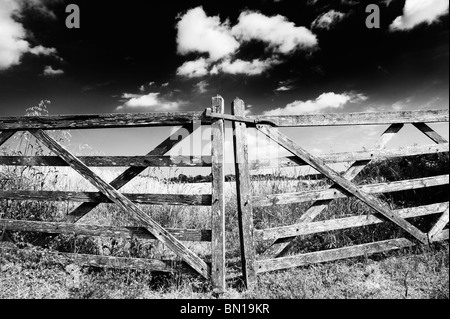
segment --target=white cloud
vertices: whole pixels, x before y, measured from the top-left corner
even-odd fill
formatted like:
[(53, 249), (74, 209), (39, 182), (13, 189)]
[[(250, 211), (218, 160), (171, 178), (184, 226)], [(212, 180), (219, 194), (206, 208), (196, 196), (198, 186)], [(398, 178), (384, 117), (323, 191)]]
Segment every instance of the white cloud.
[(8, 69), (16, 65), (19, 65), (22, 57), (25, 53), (31, 53), (37, 55), (56, 55), (56, 50), (52, 48), (46, 48), (40, 45), (33, 48), (31, 48), (29, 42), (26, 40), (27, 32), (21, 23), (17, 22), (16, 19), (27, 4), (27, 1), (9, 0), (0, 0), (0, 71)]
[(218, 16), (208, 17), (202, 7), (197, 7), (186, 12), (180, 19), (177, 24), (178, 33), (177, 37), (178, 51), (182, 55), (194, 52), (203, 53), (207, 53), (210, 59), (216, 61), (233, 53), (239, 48), (239, 44), (231, 34), (229, 24), (226, 20), (223, 24)]
[(253, 40), (259, 40), (264, 42), (277, 53), (289, 54), (299, 49), (303, 49), (315, 47), (318, 43), (316, 36), (311, 31), (304, 27), (298, 27), (292, 22), (288, 21), (286, 17), (280, 15), (269, 17), (257, 12), (245, 11), (240, 14), (238, 24), (232, 28), (232, 32), (239, 40), (245, 42)]
[(406, 0), (405, 6), (403, 11), (403, 15), (396, 18), (390, 27), (391, 31), (400, 30), (410, 30), (422, 23), (426, 23), (431, 24), (437, 21), (439, 17), (447, 13), (449, 9), (449, 0)]
[(333, 10), (331, 10), (327, 12), (320, 15), (312, 22), (311, 27), (312, 28), (321, 29), (325, 29), (329, 30), (336, 24), (344, 19), (345, 15), (346, 14)]
[(207, 89), (209, 85), (207, 81), (203, 80), (205, 81), (200, 81), (200, 82), (194, 85), (194, 86), (199, 93), (202, 94), (207, 92)]
[(292, 87), (288, 86), (282, 86), (278, 87), (275, 91), (279, 92), (283, 92), (292, 90)]
[(160, 93), (159, 92), (155, 93), (150, 93), (145, 95), (125, 93), (121, 96), (124, 100), (124, 104), (116, 108), (117, 111), (126, 110), (146, 109), (154, 111), (174, 111), (178, 110), (181, 104), (180, 102), (171, 102), (159, 97)]
[(19, 12), (20, 7), (15, 1), (7, 0), (6, 1), (2, 0), (0, 3), (0, 70), (4, 70), (16, 65), (20, 64), (20, 60), (23, 54), (29, 50), (29, 43), (24, 40), (26, 32), (22, 25), (14, 20), (13, 16)]
[(43, 72), (43, 75), (48, 76), (55, 76), (64, 74), (64, 71), (60, 69), (53, 69), (52, 66), (46, 66)]
[[(182, 55), (193, 53), (198, 53), (207, 55), (196, 60), (186, 62), (178, 68), (177, 75), (192, 78), (202, 77), (211, 74), (225, 73), (234, 74), (259, 75), (282, 61), (282, 56), (291, 54), (298, 50), (311, 49), (317, 45), (317, 37), (305, 27), (299, 27), (280, 15), (269, 17), (257, 12), (247, 11), (241, 13), (237, 24), (232, 28), (228, 20), (222, 22), (219, 16), (208, 17), (202, 7), (196, 7), (179, 16), (177, 26), (178, 32), (177, 37), (178, 53)], [(267, 43), (266, 57), (247, 61), (237, 58), (237, 54), (242, 46), (253, 40), (261, 41)]]
[(54, 48), (48, 48), (44, 47), (41, 45), (29, 49), (29, 53), (36, 55), (52, 56), (57, 54), (57, 50)]
[(255, 59), (251, 62), (238, 59), (232, 62), (229, 60), (224, 61), (218, 65), (214, 66), (212, 70), (211, 69), (211, 74), (216, 74), (220, 71), (224, 73), (236, 75), (237, 74), (254, 75), (258, 75), (266, 71), (275, 65), (279, 63), (277, 60), (269, 59), (265, 60), (261, 60)]
[(210, 64), (207, 60), (203, 58), (199, 58), (198, 60), (185, 62), (182, 66), (179, 67), (177, 71), (177, 75), (184, 76), (192, 78), (197, 77), (201, 77), (206, 75), (209, 73), (208, 69)]
[(264, 115), (290, 115), (305, 114), (318, 113), (325, 110), (334, 109), (340, 109), (349, 103), (355, 103), (367, 100), (368, 98), (362, 94), (348, 93), (338, 94), (331, 92), (327, 93), (324, 93), (314, 100), (302, 101), (295, 101), (289, 104), (284, 108), (280, 108), (273, 110), (265, 112)]

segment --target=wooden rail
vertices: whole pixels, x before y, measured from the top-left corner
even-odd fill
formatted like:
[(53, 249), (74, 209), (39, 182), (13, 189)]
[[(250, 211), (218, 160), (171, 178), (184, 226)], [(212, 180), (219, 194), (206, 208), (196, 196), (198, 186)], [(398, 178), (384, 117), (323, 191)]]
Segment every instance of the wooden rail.
[[(357, 185), (353, 180), (371, 163), (387, 159), (443, 153), (449, 153), (449, 142), (425, 123), (440, 123), (449, 121), (449, 109), (440, 110), (369, 113), (330, 114), (287, 116), (244, 116), (243, 101), (239, 101), (238, 107), (234, 103), (234, 113), (230, 115), (216, 114), (210, 110), (205, 113), (213, 118), (221, 118), (231, 121), (236, 126), (240, 123), (243, 131), (247, 126), (253, 127), (295, 156), (266, 159), (248, 162), (248, 147), (245, 140), (236, 136), (235, 141), (235, 154), (240, 154), (236, 166), (237, 184), (239, 221), (242, 229), (240, 230), (243, 280), (250, 286), (255, 280), (256, 274), (271, 271), (389, 251), (413, 246), (418, 243), (426, 245), (437, 241), (448, 240), (449, 230), (445, 228), (449, 220), (449, 202), (445, 202), (416, 207), (392, 209), (374, 194), (379, 194), (443, 186), (449, 185), (449, 175), (434, 176), (366, 185)], [(363, 151), (327, 154), (315, 156), (305, 150), (275, 127), (311, 127), (344, 126), (349, 125), (390, 125), (377, 141), (373, 147)], [(402, 229), (408, 237), (388, 240), (308, 253), (286, 257), (282, 257), (290, 248), (295, 239), (304, 236), (373, 225), (382, 223), (391, 223)], [(310, 166), (319, 172), (328, 180), (335, 183), (325, 189), (306, 189), (297, 193), (260, 195), (249, 193), (248, 176), (268, 168), (298, 167), (299, 166)], [(311, 201), (312, 205), (298, 216), (298, 220), (290, 225), (255, 230), (252, 219), (253, 208), (297, 204)], [(369, 207), (372, 215), (362, 216), (352, 216), (335, 219), (331, 217), (321, 221), (313, 221), (330, 206), (333, 200), (355, 197)], [(386, 146), (406, 124), (411, 124), (436, 144), (406, 147), (386, 150)], [(424, 232), (409, 221), (414, 218), (440, 214), (440, 217), (431, 230)], [(261, 241), (274, 241), (265, 252), (256, 257), (254, 246)], [(327, 165), (334, 163), (352, 163), (344, 174), (339, 174)]]
[[(177, 255), (178, 260), (154, 260), (142, 258), (120, 258), (116, 257), (60, 253), (39, 250), (31, 252), (20, 251), (24, 254), (36, 254), (54, 262), (75, 262), (82, 265), (170, 272), (190, 272), (210, 279), (216, 291), (221, 292), (225, 289), (225, 244), (224, 149), (224, 121), (207, 117), (203, 112), (179, 112), (171, 113), (113, 114), (41, 116), (12, 117), (0, 118), (0, 147), (18, 131), (27, 131), (57, 156), (0, 156), (0, 166), (37, 166), (70, 167), (77, 172), (97, 188), (98, 192), (41, 191), (15, 190), (0, 190), (0, 200), (59, 202), (64, 201), (83, 203), (59, 221), (40, 221), (0, 219), (0, 231), (24, 231), (42, 233), (33, 243), (39, 246), (43, 246), (60, 234), (73, 234), (86, 236), (109, 237), (158, 241)], [(145, 156), (89, 156), (77, 157), (49, 135), (47, 130), (124, 128), (182, 126)], [(211, 194), (125, 194), (118, 191), (149, 167), (211, 167), (213, 181)], [(211, 206), (211, 229), (176, 229), (163, 227), (137, 205), (188, 206)], [(212, 125), (212, 156), (166, 156), (168, 152), (187, 137), (186, 132), (192, 135), (195, 121), (202, 125)], [(139, 227), (126, 227), (90, 225), (79, 224), (78, 221), (101, 203), (114, 203), (139, 225)], [(92, 171), (90, 167), (128, 167), (125, 171), (110, 183), (105, 182), (102, 178)], [(211, 262), (206, 262), (186, 246), (184, 242), (211, 242)], [(218, 96), (211, 101), (215, 112), (224, 112), (224, 103), (222, 97)]]
[[(159, 260), (59, 253), (44, 250), (20, 251), (20, 255), (33, 254), (59, 263), (74, 262), (82, 265), (171, 272), (186, 272), (200, 275), (210, 280), (216, 292), (222, 292), (226, 289), (225, 224), (224, 155), (225, 121), (232, 121), (236, 178), (237, 207), (243, 280), (249, 289), (257, 284), (256, 275), (264, 272), (400, 249), (418, 244), (428, 245), (437, 241), (448, 240), (449, 202), (425, 203), (416, 207), (393, 208), (375, 195), (449, 185), (449, 174), (360, 185), (355, 182), (356, 177), (369, 165), (385, 159), (445, 153), (449, 153), (449, 142), (425, 123), (449, 123), (449, 109), (439, 110), (368, 113), (296, 115), (290, 116), (245, 116), (245, 102), (237, 98), (232, 104), (232, 115), (224, 114), (225, 105), (221, 96), (212, 98), (212, 107), (203, 112), (77, 115), (0, 118), (0, 147), (18, 131), (28, 131), (57, 156), (0, 156), (0, 166), (38, 166), (71, 167), (97, 188), (98, 192), (0, 190), (0, 200), (35, 201), (68, 201), (83, 203), (58, 221), (40, 221), (0, 219), (0, 231), (27, 231), (41, 234), (35, 242), (38, 246), (43, 246), (60, 234), (74, 234), (88, 236), (158, 241), (177, 255), (178, 260)], [(173, 134), (144, 156), (75, 156), (48, 134), (48, 130), (122, 128), (180, 126)], [(362, 151), (315, 155), (311, 154), (274, 127), (324, 127), (345, 125), (389, 125), (373, 146)], [(120, 193), (121, 189), (149, 167), (211, 167), (212, 185), (210, 194), (152, 194)], [(298, 237), (382, 224), (393, 224), (401, 230), (404, 237), (283, 257)], [(311, 166), (331, 182), (323, 189), (306, 189), (300, 192), (284, 194), (252, 194), (251, 172), (273, 167), (281, 167)], [(138, 205), (211, 206), (211, 229), (180, 229), (162, 227)], [(193, 122), (211, 126), (211, 155), (199, 157), (165, 155), (174, 147), (187, 138), (186, 133), (193, 134)], [(275, 207), (310, 202), (292, 224), (262, 229), (255, 228), (254, 209)], [(249, 127), (254, 128), (294, 155), (249, 162), (247, 132)], [(102, 203), (115, 204), (140, 226), (106, 226), (79, 224), (81, 219)], [(348, 216), (315, 221), (335, 199), (355, 198), (369, 207), (370, 215)], [(430, 145), (386, 149), (387, 144), (409, 123), (435, 143)], [(90, 167), (128, 167), (125, 171), (109, 184), (92, 171)], [(211, 242), (211, 258), (207, 262), (189, 249), (184, 242)], [(433, 216), (437, 220), (430, 229), (417, 228), (411, 221), (416, 217)], [(351, 163), (346, 172), (340, 174), (327, 165), (335, 163)], [(255, 252), (260, 241), (272, 241), (270, 246), (262, 255)]]

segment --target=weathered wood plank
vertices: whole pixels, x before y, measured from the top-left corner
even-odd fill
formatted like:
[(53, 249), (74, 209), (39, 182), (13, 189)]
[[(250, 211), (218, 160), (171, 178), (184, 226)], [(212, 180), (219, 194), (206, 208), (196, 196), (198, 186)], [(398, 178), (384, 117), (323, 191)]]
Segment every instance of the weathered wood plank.
[[(179, 129), (173, 134), (161, 143), (153, 150), (146, 155), (150, 156), (161, 156), (167, 153), (175, 146), (182, 141), (187, 137), (193, 132), (193, 125), (189, 124), (184, 126)], [(148, 167), (132, 167), (126, 170), (111, 182), (110, 185), (116, 189), (119, 190), (130, 182)], [(99, 205), (95, 203), (84, 203), (78, 207), (74, 210), (68, 214), (64, 220), (66, 222), (71, 222), (75, 223), (87, 214), (96, 207)]]
[[(52, 191), (0, 191), (0, 199), (21, 200), (54, 201), (88, 202), (93, 203), (114, 203), (110, 199), (101, 193), (93, 192), (74, 192)], [(133, 202), (139, 204), (173, 206), (210, 206), (212, 202), (212, 195), (191, 195), (169, 194), (128, 194), (124, 193), (123, 196), (124, 196)]]
[[(89, 156), (85, 157), (78, 157), (85, 165), (92, 167), (211, 167), (211, 157), (207, 156), (202, 157), (184, 156), (97, 156)], [(0, 156), (0, 165), (15, 166), (49, 166), (62, 167), (69, 166), (68, 164), (58, 157), (54, 156)]]
[[(224, 146), (225, 132), (224, 120), (218, 120), (212, 124), (211, 140), (212, 142), (211, 148), (212, 152), (212, 215), (212, 247), (212, 272), (211, 277), (214, 289), (221, 293), (225, 291), (226, 285), (225, 237), (225, 200), (224, 185), (225, 181), (224, 164), (224, 156), (225, 150)], [(220, 95), (212, 99), (212, 111), (219, 113), (224, 113), (225, 108), (223, 99)]]
[[(153, 150), (146, 155), (151, 156), (162, 156), (168, 152), (176, 145), (182, 141), (193, 132), (194, 127), (192, 123), (183, 126), (162, 142)], [(111, 182), (110, 185), (118, 190), (119, 190), (130, 182), (141, 173), (148, 168), (144, 166), (145, 167), (131, 167), (126, 170)], [(95, 203), (85, 202), (72, 211), (64, 218), (63, 222), (75, 223), (99, 205), (99, 203)], [(57, 234), (43, 234), (34, 244), (38, 246), (44, 246), (47, 240), (54, 238)]]
[(321, 263), (350, 258), (401, 249), (416, 246), (413, 242), (404, 238), (395, 239), (348, 247), (309, 253), (299, 255), (268, 260), (257, 261), (256, 265), (257, 269), (257, 273), (293, 268), (313, 264)]
[[(60, 234), (73, 234), (100, 237), (109, 237), (129, 239), (138, 238), (140, 239), (153, 240), (157, 239), (148, 230), (142, 227), (126, 227), (104, 226), (60, 223), (56, 222), (26, 221), (0, 219), (0, 229), (4, 230), (38, 232)], [(211, 230), (205, 230), (173, 229), (167, 229), (167, 231), (180, 241), (207, 242), (211, 242)]]
[[(257, 273), (261, 273), (298, 267), (307, 265), (327, 262), (351, 258), (384, 252), (392, 251), (415, 246), (413, 242), (405, 238), (400, 238), (398, 239), (394, 239), (348, 247), (309, 253), (293, 256), (267, 260), (260, 260), (256, 262)], [(449, 233), (447, 229), (441, 233), (438, 239), (441, 241), (449, 239)]]
[(17, 131), (7, 131), (1, 132), (0, 130), (0, 146), (1, 146), (11, 138), (16, 132)]
[[(329, 200), (325, 200), (321, 201), (318, 201), (312, 204), (310, 208), (299, 218), (298, 223), (311, 222), (321, 214), (329, 205), (333, 201)], [(290, 245), (296, 237), (284, 238), (276, 240), (274, 244), (266, 251), (264, 255), (269, 258), (274, 256), (278, 257), (290, 249)], [(388, 128), (378, 139), (372, 149), (379, 150), (384, 148), (389, 142), (404, 126), (404, 124), (391, 124)], [(353, 163), (345, 173), (343, 177), (351, 181), (372, 161), (370, 160), (359, 160)], [(337, 185), (333, 185), (329, 188), (334, 190), (339, 189)]]
[[(240, 122), (233, 122), (233, 130), (235, 166), (238, 216), (239, 224), (242, 270), (244, 282), (249, 289), (256, 284), (255, 261), (255, 251), (253, 235), (253, 209), (251, 197), (251, 184), (249, 171), (248, 158), (247, 124)], [(234, 99), (232, 106), (233, 115), (240, 116), (245, 116), (245, 102), (239, 99)]]
[(42, 251), (26, 249), (16, 249), (0, 247), (0, 252), (5, 253), (12, 253), (28, 259), (33, 258), (34, 261), (37, 258), (46, 262), (61, 264), (71, 264), (73, 263), (82, 266), (105, 268), (126, 269), (131, 269), (145, 271), (171, 272), (194, 273), (192, 269), (185, 263), (181, 261), (171, 260), (161, 260), (138, 258), (129, 258), (106, 256), (80, 254), (66, 253), (58, 253), (47, 251)]
[(257, 129), (264, 134), (295, 155), (299, 157), (321, 173), (330, 179), (335, 183), (339, 185), (339, 187), (352, 194), (371, 208), (407, 232), (423, 244), (428, 244), (428, 237), (421, 231), (413, 225), (394, 214), (387, 208), (385, 204), (375, 197), (360, 190), (359, 187), (348, 180), (342, 177), (336, 172), (330, 168), (320, 159), (310, 154), (295, 143), (286, 136), (280, 133), (279, 131), (263, 125), (258, 125)]
[[(348, 152), (318, 155), (326, 164), (334, 163), (338, 163), (356, 161), (367, 161), (380, 160), (397, 157), (404, 157), (449, 152), (449, 143), (434, 145), (415, 146), (395, 149), (383, 150), (373, 150), (354, 152)], [(250, 165), (251, 172), (262, 169), (276, 167), (278, 168), (302, 166), (307, 166), (307, 164), (303, 161), (294, 156), (289, 157), (275, 158), (264, 160), (253, 161)]]
[(104, 181), (73, 155), (46, 133), (41, 130), (33, 130), (29, 131), (48, 148), (67, 162), (71, 167), (85, 178), (125, 212), (130, 213), (130, 216), (140, 223), (161, 242), (164, 244), (206, 279), (210, 279), (210, 267), (200, 258), (191, 251), (166, 230), (157, 223), (131, 201), (109, 184)]
[[(326, 189), (324, 190), (317, 190), (294, 193), (259, 196), (253, 196), (252, 199), (254, 207), (266, 207), (280, 205), (285, 205), (313, 201), (325, 201), (355, 196), (343, 190), (335, 189)], [(388, 183), (381, 183), (365, 185), (360, 185), (360, 190), (366, 193), (371, 194), (390, 193), (400, 191), (411, 190), (444, 185), (449, 184), (449, 175), (440, 175), (442, 176), (437, 176), (392, 182)], [(299, 222), (305, 222), (303, 219)]]
[[(255, 230), (255, 240), (270, 240), (282, 238), (288, 238), (296, 236), (301, 236), (314, 234), (333, 231), (384, 223), (386, 221), (372, 215), (362, 215), (329, 220), (298, 224), (261, 230)], [(442, 203), (410, 208), (395, 210), (394, 213), (405, 219), (424, 216), (441, 213), (448, 209), (450, 203), (446, 202), (447, 203)]]
[(449, 142), (430, 127), (427, 124), (423, 123), (415, 123), (413, 125), (428, 137), (433, 141), (438, 144), (444, 144)]
[(432, 242), (437, 242), (447, 240), (449, 239), (449, 229), (444, 229), (444, 230), (437, 234), (432, 238)]
[(403, 123), (403, 124), (418, 123), (426, 123), (449, 122), (449, 109), (442, 110), (418, 111), (384, 112), (362, 113), (328, 114), (322, 114), (287, 116), (249, 116), (248, 118), (252, 120), (267, 121), (273, 122), (280, 127), (299, 127), (322, 126), (335, 126), (358, 125), (377, 125)]
[(433, 227), (428, 234), (431, 243), (432, 242), (433, 242), (438, 234), (442, 232), (442, 231), (449, 222), (449, 210), (447, 207), (447, 209), (442, 215)]
[(7, 117), (0, 118), (0, 131), (5, 130), (34, 130), (38, 129), (47, 130), (74, 129), (118, 128), (145, 127), (176, 126), (190, 124), (194, 121), (200, 121), (204, 124), (212, 124), (211, 118), (205, 116), (203, 112), (173, 112), (169, 113), (140, 113), (118, 114), (103, 114), (81, 115), (61, 115), (39, 116)]

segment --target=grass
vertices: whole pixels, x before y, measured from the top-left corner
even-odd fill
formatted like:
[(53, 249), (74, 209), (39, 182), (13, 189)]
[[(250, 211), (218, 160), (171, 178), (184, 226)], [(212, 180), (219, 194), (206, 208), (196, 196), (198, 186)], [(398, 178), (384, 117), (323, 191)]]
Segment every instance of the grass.
[[(240, 280), (230, 281), (223, 298), (242, 299), (267, 298), (271, 299), (376, 298), (395, 298), (448, 299), (449, 247), (446, 242), (433, 245), (429, 248), (416, 247), (399, 251), (263, 274), (258, 276), (258, 286), (252, 290), (243, 290)], [(71, 265), (59, 265), (33, 258), (24, 258), (17, 250), (0, 255), (0, 298), (106, 298), (197, 299), (217, 297), (208, 282), (189, 275), (155, 273), (143, 271), (100, 269)], [(153, 258), (174, 258), (173, 254), (156, 241), (134, 240), (68, 235), (60, 235), (48, 244), (51, 250), (122, 257)], [(96, 191), (94, 187), (77, 174), (68, 169), (26, 167), (22, 168), (2, 167), (0, 171), (0, 187), (5, 190)], [(449, 158), (447, 153), (388, 160), (371, 164), (358, 177), (357, 182), (363, 184), (448, 174)], [(287, 255), (342, 247), (405, 236), (396, 226), (383, 224), (302, 237), (294, 241)], [(78, 205), (74, 203), (65, 203), (1, 200), (0, 205), (0, 218), (21, 220), (54, 221), (60, 220)], [(210, 228), (210, 208), (140, 205), (144, 211), (164, 227), (196, 229)], [(121, 190), (130, 193), (153, 193), (206, 194), (211, 192), (210, 184), (185, 184), (172, 178), (156, 179), (161, 173), (148, 169)], [(330, 184), (323, 180), (306, 181), (296, 176), (288, 176), (280, 171), (270, 175), (261, 175), (252, 182), (253, 194), (269, 194), (296, 192), (323, 188)], [(233, 183), (228, 183), (226, 189), (226, 230), (228, 271), (238, 270), (239, 250), (238, 222), (236, 208), (236, 191)], [(382, 197), (393, 209), (448, 201), (448, 186), (388, 194)], [(260, 229), (292, 224), (312, 203), (254, 209), (255, 228)], [(84, 224), (132, 226), (137, 223), (114, 205), (102, 204), (78, 222)], [(356, 199), (335, 200), (320, 216), (319, 220), (370, 214), (370, 210)], [(13, 155), (47, 155), (47, 151), (27, 135), (19, 135)], [(37, 238), (39, 234), (20, 232), (4, 232), (0, 232), (0, 238), (14, 242), (15, 246), (26, 247)], [(211, 243), (186, 243), (187, 247), (206, 260), (210, 259)], [(412, 223), (424, 231), (428, 231), (439, 216), (434, 215), (423, 218), (412, 219)], [(121, 173), (117, 170), (94, 169), (105, 181), (111, 181)], [(262, 253), (272, 242), (265, 241), (256, 243), (256, 251)], [(70, 135), (53, 135), (65, 145), (70, 143)], [(41, 112), (45, 105), (33, 110), (29, 113)]]

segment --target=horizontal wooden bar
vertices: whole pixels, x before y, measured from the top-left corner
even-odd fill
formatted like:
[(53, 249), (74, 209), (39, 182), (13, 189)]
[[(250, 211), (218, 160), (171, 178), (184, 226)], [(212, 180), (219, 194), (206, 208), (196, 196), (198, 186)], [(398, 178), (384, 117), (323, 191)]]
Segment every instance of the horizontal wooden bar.
[[(286, 238), (304, 235), (314, 234), (333, 231), (384, 223), (385, 221), (373, 215), (364, 215), (360, 216), (356, 216), (308, 223), (301, 223), (299, 224), (254, 231), (255, 240), (273, 240), (281, 238)], [(411, 218), (424, 216), (441, 213), (447, 210), (449, 206), (449, 202), (441, 203), (417, 207), (394, 210), (393, 212), (399, 215), (399, 217), (406, 219)]]
[[(200, 157), (186, 156), (87, 156), (85, 157), (77, 157), (86, 165), (92, 167), (211, 167), (211, 157), (209, 156)], [(69, 166), (66, 162), (59, 157), (55, 156), (0, 156), (0, 165), (13, 166), (47, 166), (64, 167)]]
[(449, 109), (443, 109), (441, 110), (411, 111), (387, 112), (353, 113), (331, 114), (292, 115), (282, 116), (249, 116), (248, 119), (254, 121), (262, 123), (267, 122), (273, 123), (280, 127), (300, 127), (323, 126), (336, 126), (359, 125), (378, 125), (402, 123), (404, 124), (421, 123), (428, 123), (449, 122)]
[[(98, 203), (113, 203), (107, 197), (100, 193), (94, 192), (71, 192), (49, 191), (0, 191), (0, 199), (21, 200), (57, 201), (85, 202)], [(212, 195), (188, 195), (156, 194), (123, 194), (133, 202), (138, 204), (157, 205), (186, 206), (210, 206), (212, 203)]]
[[(280, 205), (284, 205), (311, 201), (326, 200), (345, 198), (351, 196), (347, 193), (338, 189), (328, 189), (324, 190), (317, 190), (294, 193), (257, 196), (253, 196), (252, 200), (254, 207), (266, 207)], [(360, 186), (361, 191), (371, 194), (387, 193), (424, 188), (449, 184), (449, 175), (440, 175), (431, 177), (385, 183), (365, 185)]]
[(37, 129), (48, 130), (71, 129), (86, 129), (109, 128), (153, 127), (170, 126), (178, 126), (188, 124), (194, 121), (200, 121), (204, 124), (212, 124), (212, 119), (205, 116), (203, 112), (169, 112), (167, 113), (146, 113), (108, 114), (69, 115), (32, 116), (12, 117), (4, 117), (0, 118), (0, 131), (5, 130), (28, 130)]
[(0, 247), (0, 252), (5, 253), (10, 253), (21, 256), (24, 258), (33, 258), (34, 261), (36, 257), (47, 262), (63, 264), (69, 264), (73, 263), (82, 266), (86, 266), (103, 268), (130, 269), (145, 271), (170, 272), (195, 273), (185, 262), (173, 260), (164, 260), (137, 258), (128, 258), (107, 256), (52, 252), (48, 251), (41, 251), (26, 249), (16, 249), (5, 247)]
[[(156, 239), (149, 231), (142, 227), (123, 227), (105, 226), (61, 223), (57, 222), (25, 221), (0, 219), (0, 230), (23, 231), (59, 234), (73, 234), (89, 236), (104, 237), (113, 237), (129, 239), (136, 238), (152, 240)], [(211, 230), (200, 230), (178, 229), (167, 229), (174, 237), (181, 241), (210, 242), (211, 240)]]
[[(286, 269), (313, 264), (321, 263), (367, 255), (401, 249), (415, 246), (415, 244), (409, 240), (404, 238), (400, 238), (383, 241), (335, 249), (315, 252), (292, 256), (274, 259), (257, 261), (256, 268), (257, 273)], [(442, 240), (448, 240), (449, 236), (448, 230), (443, 232), (439, 239)]]
[[(378, 160), (396, 157), (403, 157), (421, 155), (449, 152), (449, 145), (447, 142), (446, 144), (415, 146), (410, 147), (386, 150), (373, 150), (354, 152), (348, 152), (328, 154), (318, 155), (325, 163), (336, 163), (371, 160)], [(286, 167), (307, 166), (306, 163), (297, 157), (293, 156), (289, 156), (290, 157), (275, 158), (264, 160), (253, 161), (250, 165), (250, 169), (254, 171), (267, 168), (276, 167), (281, 168)]]

